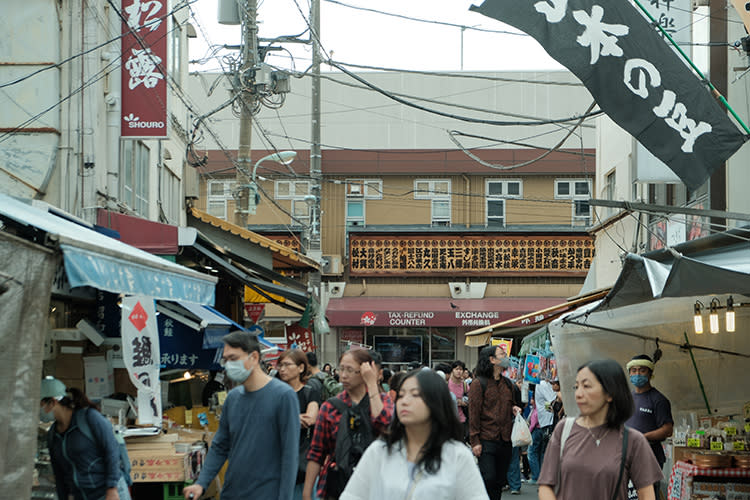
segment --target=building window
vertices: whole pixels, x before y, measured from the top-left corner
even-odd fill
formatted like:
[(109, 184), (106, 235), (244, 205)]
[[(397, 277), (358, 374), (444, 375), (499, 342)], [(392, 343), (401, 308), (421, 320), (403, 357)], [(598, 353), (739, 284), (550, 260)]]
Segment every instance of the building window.
[(310, 181), (305, 181), (277, 180), (279, 181), (275, 181), (275, 199), (303, 200), (305, 196), (310, 195)]
[(589, 204), (591, 188), (589, 179), (559, 179), (555, 181), (555, 199), (567, 199), (572, 200), (572, 225), (589, 225), (591, 222), (591, 209)]
[(365, 201), (362, 199), (347, 199), (346, 206), (346, 222), (347, 226), (363, 226), (365, 223)]
[(486, 179), (486, 226), (504, 226), (506, 222), (505, 219), (505, 199), (518, 199), (522, 198), (522, 182), (519, 180), (504, 180)]
[(180, 221), (180, 212), (182, 208), (182, 202), (180, 180), (169, 168), (162, 167), (161, 172), (160, 200), (161, 208), (161, 216), (165, 217), (167, 222), (171, 224), (179, 225)]
[(309, 224), (310, 220), (310, 205), (303, 199), (292, 199), (292, 214), (294, 217), (293, 223), (300, 224)]
[(444, 225), (449, 226), (451, 222), (451, 184), (450, 180), (444, 179), (416, 179), (414, 185), (414, 199), (431, 200), (431, 225)]
[(149, 187), (149, 156), (150, 152), (143, 142), (132, 140), (123, 140), (122, 145), (122, 159), (120, 176), (121, 182), (121, 198), (124, 203), (135, 212), (144, 217), (149, 217), (148, 197)]
[(365, 225), (366, 199), (382, 199), (383, 195), (382, 190), (382, 180), (376, 179), (345, 179), (346, 193), (346, 226), (361, 226)]
[(234, 198), (232, 194), (236, 182), (227, 180), (213, 180), (208, 182), (207, 212), (213, 216), (227, 221), (228, 211), (228, 201)]

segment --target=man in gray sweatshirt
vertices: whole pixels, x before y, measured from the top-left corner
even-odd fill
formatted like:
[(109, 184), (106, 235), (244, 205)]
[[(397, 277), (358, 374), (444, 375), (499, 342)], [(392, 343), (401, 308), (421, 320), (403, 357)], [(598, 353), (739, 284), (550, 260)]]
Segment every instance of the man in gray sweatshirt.
[(228, 459), (228, 466), (221, 494), (222, 500), (241, 500), (268, 499), (291, 500), (298, 470), (300, 413), (297, 395), (290, 386), (265, 374), (260, 366), (260, 345), (255, 335), (242, 331), (234, 331), (223, 338), (224, 346), (222, 361), (228, 378), (240, 384), (229, 392), (224, 403), (219, 427), (213, 439), (197, 482), (183, 490), (184, 499), (199, 498)]

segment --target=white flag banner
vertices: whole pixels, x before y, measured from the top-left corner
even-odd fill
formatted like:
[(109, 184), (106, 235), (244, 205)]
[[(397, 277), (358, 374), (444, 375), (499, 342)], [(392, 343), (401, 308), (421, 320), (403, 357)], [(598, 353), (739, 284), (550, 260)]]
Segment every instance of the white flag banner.
[(140, 424), (162, 425), (162, 412), (159, 375), (160, 367), (160, 357), (158, 329), (154, 300), (151, 296), (125, 296), (122, 301), (121, 320), (122, 343), (124, 362), (130, 378), (138, 391), (138, 416)]

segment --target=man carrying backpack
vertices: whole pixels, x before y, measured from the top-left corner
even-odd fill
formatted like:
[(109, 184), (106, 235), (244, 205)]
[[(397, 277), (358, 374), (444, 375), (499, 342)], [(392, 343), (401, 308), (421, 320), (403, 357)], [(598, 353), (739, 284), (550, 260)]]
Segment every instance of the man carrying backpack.
[(378, 372), (368, 351), (363, 349), (349, 351), (342, 355), (339, 362), (340, 379), (344, 390), (337, 396), (329, 399), (322, 404), (318, 415), (310, 448), (307, 455), (308, 460), (302, 500), (311, 500), (314, 483), (319, 475), (318, 496), (324, 500), (338, 499), (362, 454), (370, 443), (388, 427), (393, 415), (393, 404), (388, 395), (379, 391), (378, 384)]
[(502, 370), (508, 366), (507, 353), (499, 346), (486, 346), (480, 350), (475, 379), (471, 383), (469, 394), (469, 439), (473, 453), (478, 459), (478, 465), (490, 500), (500, 500), (502, 488), (507, 481), (507, 473), (512, 457), (511, 433), (515, 415), (521, 412), (521, 399), (520, 390), (507, 378), (502, 375)]
[(332, 377), (329, 373), (319, 370), (317, 356), (314, 352), (308, 352), (306, 355), (310, 368), (311, 376), (308, 380), (307, 384), (320, 396), (319, 400), (323, 402), (332, 397), (337, 395), (343, 390), (343, 386)]

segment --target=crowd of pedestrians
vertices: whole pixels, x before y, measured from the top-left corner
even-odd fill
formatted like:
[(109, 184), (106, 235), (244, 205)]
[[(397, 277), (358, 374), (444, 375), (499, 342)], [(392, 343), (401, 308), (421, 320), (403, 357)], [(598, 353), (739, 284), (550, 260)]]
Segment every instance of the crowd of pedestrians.
[[(672, 434), (671, 404), (651, 383), (656, 362), (647, 355), (634, 356), (625, 369), (613, 360), (595, 360), (582, 365), (576, 374), (575, 395), (578, 417), (565, 417), (558, 380), (553, 375), (533, 387), (505, 376), (510, 361), (505, 350), (494, 345), (482, 348), (473, 374), (461, 360), (431, 369), (424, 367), (393, 373), (384, 369), (378, 352), (362, 349), (345, 351), (335, 368), (328, 363), (319, 371), (315, 354), (292, 349), (280, 354), (273, 377), (264, 371), (257, 337), (239, 330), (225, 336), (222, 364), (228, 379), (236, 385), (225, 398), (220, 423), (196, 483), (183, 489), (184, 499), (199, 499), (222, 467), (226, 467), (221, 499), (336, 500), (426, 499), (433, 500), (499, 500), (504, 490), (517, 495), (523, 482), (538, 491), (539, 500), (569, 500), (580, 498), (627, 500), (629, 483), (640, 500), (657, 499), (665, 457), (660, 443)], [(118, 448), (111, 427), (80, 390), (67, 389), (58, 379), (43, 380), (39, 415), (53, 421), (48, 440), (60, 498), (128, 499), (127, 472), (119, 469)], [(532, 441), (527, 449), (512, 446), (511, 437), (516, 416), (522, 414), (531, 431)]]

